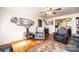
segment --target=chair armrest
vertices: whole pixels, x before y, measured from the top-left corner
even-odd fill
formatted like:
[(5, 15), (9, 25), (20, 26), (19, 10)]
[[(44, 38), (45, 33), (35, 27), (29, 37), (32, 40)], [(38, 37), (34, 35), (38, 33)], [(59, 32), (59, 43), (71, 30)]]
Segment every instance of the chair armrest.
[(65, 34), (58, 34), (59, 36), (63, 36), (67, 37), (69, 35)]
[(63, 34), (63, 37), (68, 37), (68, 35), (67, 34)]
[(59, 33), (55, 32), (52, 34), (56, 35)]

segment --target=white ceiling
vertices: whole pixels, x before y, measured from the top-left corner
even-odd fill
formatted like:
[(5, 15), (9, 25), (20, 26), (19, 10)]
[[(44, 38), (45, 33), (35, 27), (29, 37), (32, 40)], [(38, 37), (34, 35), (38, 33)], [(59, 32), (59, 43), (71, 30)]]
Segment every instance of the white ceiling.
[(69, 14), (78, 13), (79, 11), (79, 7), (62, 7), (62, 11), (58, 12), (57, 14), (48, 16), (49, 15), (41, 15), (41, 17), (47, 18), (51, 17), (55, 17), (65, 15)]
[[(47, 16), (39, 13), (46, 7), (0, 7), (0, 10), (5, 11), (3, 10), (11, 10), (16, 12), (25, 13), (31, 16), (37, 16), (47, 18), (51, 17), (55, 17), (68, 14), (77, 13), (79, 12), (79, 7), (61, 7), (64, 9), (62, 11), (54, 15)], [(11, 12), (12, 11), (10, 11), (10, 12)]]
[(40, 7), (0, 7), (0, 14), (2, 10), (3, 13), (6, 12), (6, 14), (9, 13), (13, 14), (16, 13), (14, 14), (18, 13), (26, 16), (40, 16), (40, 11), (43, 9)]

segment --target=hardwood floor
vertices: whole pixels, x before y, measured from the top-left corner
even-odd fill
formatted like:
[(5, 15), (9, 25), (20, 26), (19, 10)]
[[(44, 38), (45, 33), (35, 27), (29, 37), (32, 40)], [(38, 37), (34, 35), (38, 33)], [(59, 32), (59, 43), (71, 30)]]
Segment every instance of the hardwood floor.
[(26, 51), (34, 46), (35, 46), (42, 43), (50, 38), (50, 35), (45, 36), (45, 39), (41, 40), (32, 38), (26, 40), (22, 40), (15, 42), (14, 42), (11, 44), (13, 49), (13, 52), (22, 52)]
[(53, 42), (53, 44), (55, 48), (54, 52), (55, 51), (56, 52), (61, 50), (68, 46), (70, 44), (64, 44), (60, 42), (54, 40), (53, 36), (52, 35), (48, 35), (44, 38), (46, 39), (41, 40), (32, 38), (26, 40), (22, 40), (15, 42), (11, 44), (13, 49), (13, 52), (24, 52), (32, 48), (33, 47), (37, 46), (48, 40), (54, 41)]

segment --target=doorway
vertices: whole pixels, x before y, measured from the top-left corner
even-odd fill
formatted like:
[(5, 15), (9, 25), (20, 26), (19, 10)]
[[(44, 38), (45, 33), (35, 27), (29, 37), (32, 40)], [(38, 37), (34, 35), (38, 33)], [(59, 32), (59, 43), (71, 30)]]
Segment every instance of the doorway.
[(38, 19), (38, 27), (42, 27), (42, 20), (40, 19)]

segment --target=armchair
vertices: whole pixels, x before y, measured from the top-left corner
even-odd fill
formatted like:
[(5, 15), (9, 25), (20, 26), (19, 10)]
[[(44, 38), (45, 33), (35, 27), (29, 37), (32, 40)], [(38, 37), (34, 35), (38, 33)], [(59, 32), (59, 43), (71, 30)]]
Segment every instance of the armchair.
[(65, 49), (70, 52), (79, 52), (79, 35), (72, 35), (72, 40), (69, 47), (66, 47)]
[(45, 34), (44, 27), (38, 27), (36, 28), (35, 39), (45, 39)]
[(68, 30), (66, 28), (62, 27), (59, 29), (58, 30), (58, 31), (54, 33), (53, 34), (56, 41), (58, 41), (62, 42), (66, 44), (68, 43), (68, 39), (69, 35), (68, 34)]

